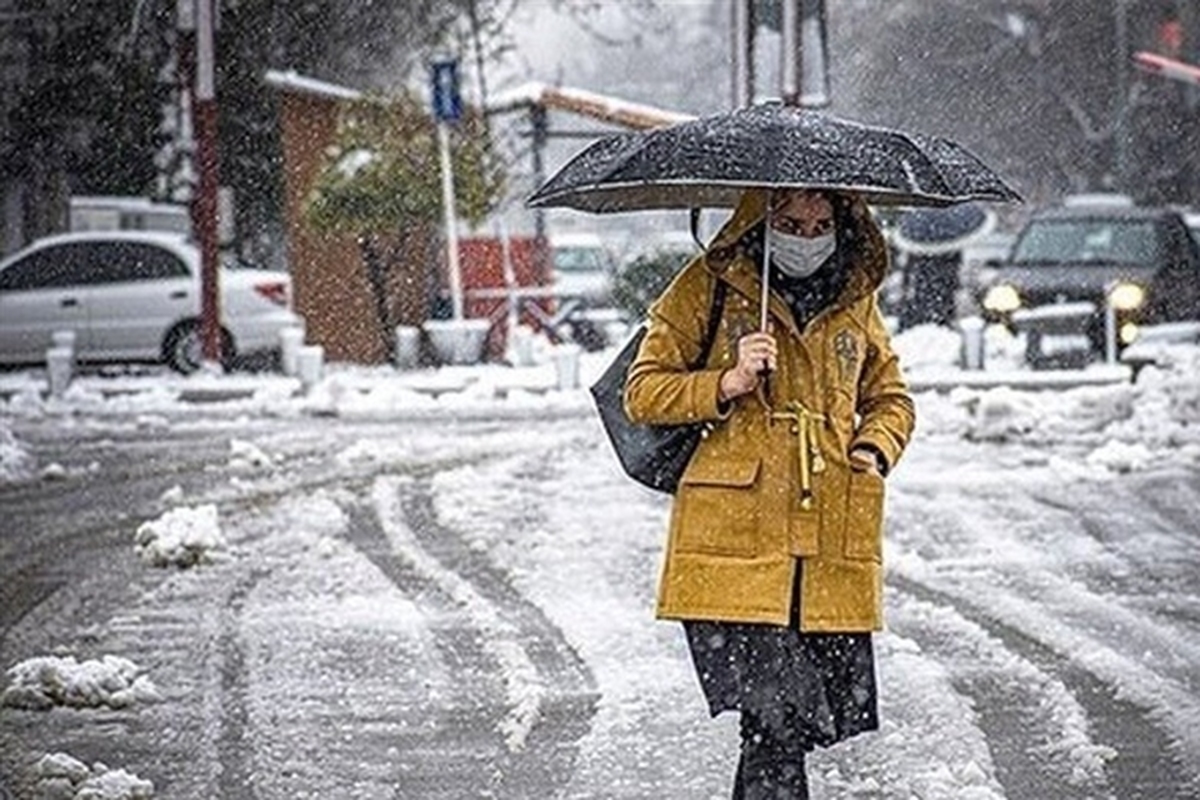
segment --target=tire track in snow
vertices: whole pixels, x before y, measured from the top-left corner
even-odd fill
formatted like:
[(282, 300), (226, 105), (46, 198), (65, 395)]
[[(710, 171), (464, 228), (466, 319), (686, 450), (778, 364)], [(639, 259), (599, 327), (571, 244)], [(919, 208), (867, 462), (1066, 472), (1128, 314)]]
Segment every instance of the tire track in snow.
[(981, 626), (963, 616), (950, 598), (902, 577), (889, 575), (888, 629), (919, 644), (923, 652), (944, 665), (957, 692), (969, 697), (992, 756), (996, 776), (1008, 796), (1019, 798), (1055, 798), (1059, 800), (1116, 800), (1107, 787), (1103, 762), (1112, 752), (1094, 744), (1088, 735), (1086, 714), (1062, 681), (1043, 671)]
[(1152, 475), (1139, 479), (1136, 484), (1137, 496), (1145, 505), (1154, 510), (1171, 525), (1190, 538), (1193, 543), (1200, 542), (1200, 519), (1194, 511), (1200, 503), (1200, 481), (1194, 471), (1182, 475), (1175, 473), (1163, 475)]
[(552, 787), (564, 785), (574, 771), (579, 740), (587, 733), (598, 702), (596, 682), (587, 666), (541, 609), (515, 589), (508, 575), (479, 551), (469, 546), (457, 531), (439, 522), (429, 476), (405, 484), (400, 506), (407, 526), (421, 547), (450, 572), (465, 579), (469, 585), (468, 598), (473, 594), (484, 604), (478, 607), (482, 619), (503, 635), (498, 643), (501, 664), (508, 667), (509, 713), (501, 724), (506, 746), (513, 756), (507, 765), (505, 787), (519, 796), (545, 795)]
[[(557, 711), (585, 712), (583, 719), (590, 718), (596, 698), (596, 682), (587, 666), (566, 639), (563, 633), (538, 606), (527, 599), (514, 587), (509, 576), (479, 551), (469, 546), (458, 533), (438, 521), (430, 478), (424, 478), (410, 485), (411, 491), (405, 492), (402, 505), (406, 519), (421, 546), (440, 562), (468, 580), (484, 599), (499, 609), (513, 627), (521, 646), (528, 654), (543, 686), (540, 714)], [(522, 741), (533, 732), (531, 728), (513, 735)], [(570, 709), (554, 709), (555, 704), (565, 702)]]
[(497, 678), (499, 667), (484, 648), (484, 632), (474, 625), (450, 595), (406, 553), (397, 551), (381, 521), (378, 509), (364, 506), (349, 509), (350, 523), (346, 533), (351, 544), (378, 568), (393, 584), (422, 608), (430, 620), (430, 631), (442, 665), (449, 673), (450, 698), (428, 697), (420, 712), (427, 716), (412, 727), (429, 733), (415, 737), (401, 737), (396, 743), (397, 797), (453, 800), (463, 797), (490, 797), (494, 781), (490, 771), (479, 768), (498, 747), (494, 732), (504, 712), (492, 700), (503, 691)]
[[(980, 627), (1012, 652), (1045, 673), (1057, 677), (1086, 712), (1093, 742), (1110, 747), (1116, 752), (1106, 768), (1108, 784), (1117, 800), (1193, 800), (1196, 787), (1176, 759), (1165, 756), (1173, 751), (1173, 740), (1159, 728), (1153, 711), (1131, 702), (1120, 688), (1092, 674), (1090, 670), (1072, 661), (1071, 654), (1058, 652), (1019, 629), (994, 618), (989, 611), (974, 605), (971, 599), (943, 591), (897, 573), (889, 573), (888, 584), (923, 601), (954, 610), (962, 618)], [(996, 761), (1001, 781), (1015, 798), (1072, 796), (1069, 792), (1025, 793), (1026, 784), (1041, 782), (1036, 766), (1025, 761), (1028, 752), (1043, 746), (1020, 713), (1010, 714), (1012, 697), (994, 695), (985, 684), (963, 688), (974, 696), (989, 742), (995, 741)]]
[[(1119, 751), (1107, 769), (1117, 798), (1193, 798), (1200, 795), (1200, 701), (1195, 690), (1200, 643), (1185, 629), (1152, 614), (1156, 580), (1199, 566), (1195, 546), (1140, 499), (1139, 476), (1099, 482), (1034, 472), (1004, 480), (987, 473), (927, 479), (905, 477), (892, 495), (890, 581), (902, 578), (940, 595), (939, 604), (953, 607), (1043, 670), (1059, 677), (1088, 712), (1095, 740)], [(1150, 565), (1158, 548), (1169, 549), (1171, 563), (1156, 565), (1143, 587), (1135, 580), (1139, 561)], [(1104, 539), (1098, 540), (1082, 517), (1100, 522)]]
[[(377, 522), (389, 546), (388, 558), (376, 562), (382, 567), (390, 559), (392, 575), (399, 565), (406, 574), (404, 587), (411, 590), (413, 578), (425, 592), (434, 592), (457, 614), (460, 631), (465, 620), (480, 645), (477, 651), (458, 660), (451, 668), (484, 671), (500, 684), (487, 698), (475, 698), (469, 705), (492, 709), (485, 720), (477, 717), (470, 723), (475, 735), (487, 731), (494, 737), (486, 757), (487, 792), (507, 796), (548, 796), (568, 781), (574, 771), (579, 739), (587, 733), (597, 700), (594, 679), (560, 632), (537, 607), (515, 590), (506, 574), (468, 546), (457, 532), (438, 522), (429, 479), (391, 478), (379, 478), (371, 492)], [(447, 741), (440, 750), (461, 750), (462, 742)], [(464, 727), (451, 720), (452, 727)]]
[[(1184, 636), (1172, 638), (1195, 641), (1200, 635), (1200, 601), (1195, 597), (1196, 549), (1200, 541), (1200, 519), (1194, 511), (1200, 504), (1195, 475), (1172, 473), (1128, 477), (1116, 485), (1104, 485), (1102, 495), (1089, 495), (1095, 501), (1086, 501), (1074, 494), (1069, 501), (1056, 496), (1035, 494), (1037, 502), (1074, 518), (1085, 532), (1120, 561), (1121, 568), (1087, 576), (1097, 592), (1118, 595), (1127, 607), (1132, 605), (1169, 627), (1184, 626)], [(1186, 674), (1178, 677), (1184, 682), (1194, 681), (1194, 664), (1200, 662), (1195, 653), (1183, 655), (1189, 666)], [(1193, 683), (1193, 688), (1200, 690), (1200, 684)]]
[(253, 754), (249, 734), (250, 713), (248, 704), (249, 680), (244, 641), (241, 635), (241, 614), (246, 599), (257, 583), (270, 573), (264, 569), (254, 569), (240, 578), (230, 591), (222, 609), (217, 647), (219, 658), (220, 692), (221, 696), (220, 709), (221, 715), (217, 746), (217, 751), (220, 762), (219, 784), (222, 798), (252, 798), (257, 796), (251, 780), (253, 774), (252, 759)]

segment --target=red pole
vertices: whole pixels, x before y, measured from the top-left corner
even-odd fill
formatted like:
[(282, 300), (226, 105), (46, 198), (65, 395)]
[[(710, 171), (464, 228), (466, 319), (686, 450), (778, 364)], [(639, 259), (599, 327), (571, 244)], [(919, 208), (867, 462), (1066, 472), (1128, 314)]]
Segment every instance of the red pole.
[[(177, 135), (180, 146), (186, 146), (189, 150), (190, 166), (195, 167), (195, 76), (196, 68), (194, 6), (194, 0), (178, 0), (177, 57), (178, 61), (177, 74), (180, 95), (179, 128)], [(188, 185), (188, 195), (189, 217), (193, 236), (198, 229), (197, 212), (194, 194), (194, 186)]]
[(199, 178), (195, 217), (201, 257), (201, 332), (203, 347), (203, 360), (210, 365), (221, 364), (220, 339), (220, 301), (218, 263), (217, 198), (218, 191), (217, 108), (215, 93), (214, 54), (214, 13), (213, 0), (196, 0), (195, 12), (196, 28), (196, 79), (194, 112), (195, 116), (197, 165)]

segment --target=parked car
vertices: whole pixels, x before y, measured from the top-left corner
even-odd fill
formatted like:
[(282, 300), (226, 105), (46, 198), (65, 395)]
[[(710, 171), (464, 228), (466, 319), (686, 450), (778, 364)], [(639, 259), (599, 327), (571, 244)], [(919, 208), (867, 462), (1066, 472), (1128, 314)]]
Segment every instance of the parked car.
[[(163, 362), (179, 372), (192, 372), (200, 366), (200, 253), (182, 234), (142, 231), (114, 231), (64, 234), (41, 239), (0, 262), (0, 365), (42, 363), (55, 331), (74, 330), (76, 358), (82, 362)], [(280, 329), (300, 322), (290, 308), (291, 278), (286, 272), (258, 269), (226, 256), (220, 270), (223, 363), (230, 364), (236, 357), (278, 349)]]
[[(1105, 315), (1109, 303), (1115, 311), (1118, 349), (1135, 341), (1142, 325), (1200, 319), (1200, 247), (1179, 213), (1168, 208), (1138, 207), (1129, 204), (1076, 202), (1037, 210), (1019, 233), (1009, 258), (990, 273), (991, 281), (981, 292), (980, 303), (987, 318), (1032, 332), (1031, 343), (1045, 344), (1050, 338), (1081, 339), (1094, 355), (1106, 352)], [(1058, 322), (1078, 320), (1078, 329), (1072, 332)]]
[(550, 235), (552, 269), (551, 283), (560, 298), (579, 299), (589, 307), (605, 307), (611, 305), (612, 282), (616, 267), (615, 259), (599, 234), (582, 232), (564, 232)]
[(1190, 212), (1185, 214), (1185, 221), (1192, 233), (1194, 239), (1200, 244), (1200, 212)]

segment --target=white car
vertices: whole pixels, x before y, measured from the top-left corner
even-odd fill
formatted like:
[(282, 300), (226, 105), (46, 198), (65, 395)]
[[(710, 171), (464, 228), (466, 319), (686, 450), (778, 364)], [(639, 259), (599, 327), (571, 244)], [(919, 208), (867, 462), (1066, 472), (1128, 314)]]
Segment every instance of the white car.
[(610, 305), (613, 276), (615, 271), (615, 260), (598, 233), (555, 233), (550, 239), (552, 258), (552, 282), (556, 295), (562, 298), (575, 298), (581, 300), (588, 306), (601, 307)]
[(1185, 221), (1187, 225), (1198, 245), (1200, 245), (1200, 212), (1189, 212), (1184, 215)]
[[(76, 359), (82, 362), (163, 362), (179, 372), (192, 372), (201, 365), (200, 326), (200, 251), (181, 234), (144, 231), (112, 231), (62, 234), (41, 239), (0, 262), (0, 365), (15, 365), (43, 363), (56, 331), (74, 331)], [(280, 329), (300, 323), (291, 308), (291, 275), (251, 267), (224, 256), (219, 274), (223, 364), (229, 364), (235, 357), (278, 349)]]

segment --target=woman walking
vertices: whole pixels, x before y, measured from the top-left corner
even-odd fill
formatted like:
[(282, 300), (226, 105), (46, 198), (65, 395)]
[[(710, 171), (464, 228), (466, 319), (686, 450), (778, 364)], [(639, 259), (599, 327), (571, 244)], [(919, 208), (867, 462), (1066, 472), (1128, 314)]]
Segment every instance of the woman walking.
[[(733, 796), (747, 800), (808, 798), (805, 753), (878, 727), (871, 633), (882, 628), (882, 520), (885, 478), (908, 442), (914, 422), (913, 406), (874, 296), (888, 268), (886, 244), (862, 200), (847, 192), (750, 190), (704, 254), (686, 267), (650, 309), (649, 328), (626, 383), (626, 411), (637, 422), (667, 425), (706, 420), (710, 430), (697, 449), (675, 493), (657, 603), (660, 618), (682, 620), (697, 674), (712, 713), (740, 712), (742, 740)], [(717, 282), (725, 284), (717, 336), (703, 368), (690, 370), (700, 355)]]

